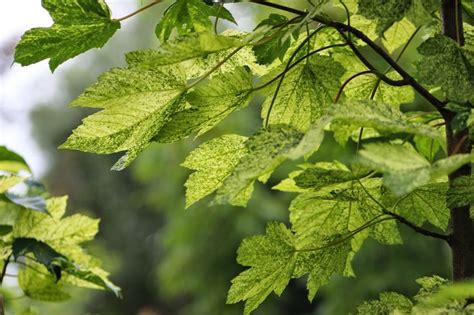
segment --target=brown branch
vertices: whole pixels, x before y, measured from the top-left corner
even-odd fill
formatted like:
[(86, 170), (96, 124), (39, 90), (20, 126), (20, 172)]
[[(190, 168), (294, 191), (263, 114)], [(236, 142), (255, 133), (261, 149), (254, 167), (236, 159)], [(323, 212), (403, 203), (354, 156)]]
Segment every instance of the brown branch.
[(451, 242), (451, 236), (438, 233), (427, 230), (424, 229), (411, 222), (402, 216), (395, 213), (389, 210), (378, 200), (368, 191), (359, 179), (357, 180), (359, 184), (364, 191), (368, 196), (371, 199), (381, 208), (382, 213), (386, 214), (391, 216), (401, 223), (409, 227), (418, 233), (427, 236), (444, 240), (449, 243)]
[[(341, 32), (350, 32), (350, 33), (364, 42), (389, 64), (403, 79), (403, 82), (411, 86), (430, 103), (439, 110), (442, 110), (444, 104), (420, 84), (399, 65), (384, 49), (379, 46), (362, 32), (352, 26), (330, 20), (322, 16), (314, 16), (313, 20), (325, 25), (332, 27)], [(270, 7), (288, 12), (299, 15), (306, 15), (306, 12), (293, 8), (265, 1), (266, 0), (250, 0), (250, 2)]]
[(383, 212), (384, 213), (391, 216), (397, 220), (399, 222), (409, 227), (414, 230), (414, 231), (423, 235), (439, 239), (441, 239), (449, 243), (451, 238), (450, 235), (447, 235), (434, 232), (424, 229), (411, 222), (405, 218), (397, 214), (390, 211), (384, 209)]

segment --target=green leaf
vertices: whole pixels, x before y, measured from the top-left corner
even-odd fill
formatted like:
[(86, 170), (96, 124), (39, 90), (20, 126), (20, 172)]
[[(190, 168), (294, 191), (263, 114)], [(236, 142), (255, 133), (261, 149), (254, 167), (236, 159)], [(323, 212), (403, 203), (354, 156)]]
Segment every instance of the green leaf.
[(304, 170), (294, 177), (295, 184), (300, 187), (306, 189), (318, 190), (324, 187), (349, 182), (357, 178), (352, 172), (350, 172), (343, 164), (339, 163), (333, 163), (321, 162), (313, 165), (307, 166)]
[(384, 195), (384, 203), (387, 208), (391, 208), (394, 212), (400, 215), (416, 225), (421, 226), (427, 221), (433, 225), (445, 231), (447, 230), (450, 217), (450, 212), (446, 204), (447, 183), (433, 183), (416, 188), (402, 197), (397, 197), (388, 193)]
[[(247, 66), (257, 75), (261, 75), (267, 72), (267, 67), (258, 65), (251, 47), (247, 46), (248, 40), (245, 33), (229, 30), (219, 35), (209, 32), (195, 33), (172, 40), (162, 45), (156, 50), (146, 50), (138, 51), (127, 54), (127, 60), (130, 65), (142, 68), (155, 68), (159, 66), (171, 65), (175, 66), (179, 64), (185, 70), (187, 79), (194, 79), (203, 75), (208, 74), (209, 70), (215, 68), (220, 65), (209, 77), (219, 74), (232, 72), (237, 67)], [(222, 62), (225, 58), (227, 60), (223, 65)]]
[(424, 299), (423, 302), (425, 304), (434, 306), (439, 305), (445, 305), (454, 300), (461, 301), (465, 304), (465, 301), (473, 297), (474, 295), (474, 283), (471, 281), (464, 281), (441, 286), (437, 292), (427, 298)]
[(52, 247), (45, 243), (32, 238), (16, 237), (14, 240), (12, 247), (12, 251), (15, 262), (19, 257), (26, 256), (29, 254), (33, 254), (37, 262), (45, 266), (49, 272), (53, 275), (56, 281), (60, 279), (62, 275), (62, 271), (59, 262), (62, 259), (67, 259), (66, 257), (55, 250)]
[(470, 206), (474, 205), (474, 175), (469, 176), (463, 176), (455, 179), (447, 193), (447, 203), (450, 208), (456, 208), (466, 206)]
[(372, 128), (380, 132), (397, 133), (406, 133), (424, 136), (442, 141), (442, 134), (435, 128), (428, 125), (410, 121), (410, 119), (399, 110), (392, 106), (379, 102), (368, 100), (363, 101), (355, 100), (348, 100), (346, 102), (335, 104), (329, 109), (329, 114), (337, 124), (337, 128), (342, 129), (343, 135), (346, 138), (349, 130), (357, 129), (361, 127), (368, 128)]
[[(238, 141), (238, 149), (233, 148), (233, 144), (229, 144), (229, 149), (225, 148), (225, 142), (206, 149), (193, 155), (193, 164), (199, 165), (200, 158), (206, 162), (198, 169), (203, 171), (198, 175), (196, 181), (187, 182), (186, 187), (192, 192), (199, 191), (206, 192), (203, 195), (199, 194), (199, 199), (218, 188), (214, 203), (219, 204), (227, 203), (238, 206), (244, 206), (250, 199), (254, 183), (257, 179), (265, 183), (277, 166), (287, 159), (296, 159), (308, 155), (318, 149), (323, 139), (323, 129), (327, 122), (326, 116), (319, 121), (305, 135), (286, 125), (277, 125), (261, 131), (247, 140)], [(232, 154), (229, 150), (238, 151), (235, 160), (227, 156)], [(205, 181), (209, 181), (211, 188), (203, 191), (200, 187), (206, 187)], [(226, 159), (222, 164), (219, 152), (223, 152)], [(217, 179), (214, 168), (218, 166)], [(195, 169), (194, 165), (184, 166)], [(211, 156), (217, 156), (215, 162)], [(191, 197), (192, 202), (198, 199)]]
[(50, 28), (34, 28), (26, 32), (21, 39), (16, 48), (15, 55), (15, 61), (23, 65), (29, 65), (45, 59), (50, 59), (49, 64), (52, 72), (62, 63), (90, 49), (102, 47), (116, 31), (120, 26), (120, 22), (111, 18), (110, 10), (103, 0), (77, 0), (72, 2), (68, 0), (43, 0), (42, 5), (50, 14), (53, 19), (54, 23)]
[(398, 293), (394, 292), (382, 292), (378, 300), (368, 301), (370, 302), (365, 302), (357, 308), (357, 314), (361, 315), (370, 314), (393, 314), (394, 311), (398, 311), (398, 313), (403, 314), (410, 314), (413, 307), (413, 304), (410, 299)]
[(31, 171), (26, 161), (21, 156), (5, 147), (6, 146), (0, 146), (0, 170), (7, 172), (15, 173), (21, 170)]
[(212, 24), (209, 18), (211, 16), (218, 17), (236, 23), (231, 13), (223, 7), (206, 5), (203, 0), (177, 0), (167, 9), (157, 26), (155, 32), (157, 36), (162, 42), (166, 42), (169, 38), (174, 28), (177, 30), (178, 35), (182, 36), (192, 32), (200, 32), (207, 31), (212, 28)]
[(397, 49), (405, 46), (410, 38), (417, 30), (416, 26), (411, 22), (409, 18), (405, 17), (399, 21), (395, 22), (392, 26), (385, 31), (383, 35), (383, 41), (384, 47), (386, 47), (389, 53), (393, 53)]
[[(80, 286), (84, 286), (109, 290), (120, 296), (120, 289), (111, 283), (107, 278), (107, 273), (97, 267), (95, 262), (86, 254), (79, 245), (84, 242), (92, 240), (97, 233), (99, 220), (89, 218), (79, 214), (63, 217), (66, 206), (67, 197), (51, 198), (47, 201), (48, 209), (51, 215), (28, 211), (21, 212), (17, 219), (13, 228), (14, 246), (17, 244), (17, 255), (14, 248), (14, 256), (23, 255), (33, 253), (38, 261), (47, 267), (57, 279), (61, 278), (65, 281)], [(61, 276), (66, 273), (65, 277)]]
[[(381, 207), (371, 199), (365, 190), (370, 191), (371, 196), (379, 199), (380, 182), (375, 179), (365, 182), (363, 190), (358, 182), (352, 180), (341, 182), (339, 177), (326, 188), (300, 194), (292, 202), (290, 208), (290, 220), (292, 227), (298, 238), (298, 244), (306, 247), (316, 240), (323, 240), (334, 234), (341, 235), (350, 235), (356, 232), (368, 222), (376, 222), (383, 217)], [(383, 243), (390, 244), (398, 244), (402, 242), (396, 225), (394, 221), (381, 221), (360, 231), (353, 236), (351, 240), (352, 251), (358, 251), (363, 242), (369, 235)]]
[(4, 193), (9, 189), (22, 182), (26, 179), (25, 178), (20, 176), (12, 175), (0, 175), (0, 194)]
[(343, 239), (341, 241), (340, 237), (334, 237), (326, 244), (315, 244), (317, 248), (304, 248), (298, 249), (303, 253), (299, 256), (300, 260), (296, 270), (295, 277), (298, 277), (305, 273), (309, 273), (307, 284), (308, 294), (308, 299), (312, 302), (320, 287), (328, 283), (334, 275), (342, 275), (346, 273), (348, 260), (351, 255), (351, 242)]
[(464, 130), (468, 127), (470, 123), (469, 121), (472, 109), (472, 105), (468, 104), (466, 106), (458, 105), (460, 104), (450, 102), (443, 107), (455, 114), (454, 118), (451, 120), (450, 124), (453, 131), (456, 134)]
[[(37, 300), (53, 302), (57, 302), (66, 300), (70, 298), (70, 295), (62, 290), (62, 286), (52, 275), (36, 272), (31, 269), (27, 267), (19, 272), (18, 277), (18, 282), (20, 287), (23, 291), (25, 295), (32, 299)], [(41, 270), (42, 265), (35, 264), (35, 269)], [(46, 268), (42, 268), (44, 270), (47, 272)]]
[[(113, 292), (117, 297), (121, 296), (120, 288), (114, 285), (104, 277), (94, 273), (94, 272), (84, 269), (84, 266), (76, 265), (65, 256), (54, 249), (46, 243), (32, 238), (17, 237), (14, 240), (12, 248), (15, 260), (22, 256), (27, 257), (28, 254), (33, 254), (36, 259), (32, 262), (27, 259), (29, 265), (38, 263), (46, 267), (47, 269), (54, 277), (53, 281), (57, 282), (63, 278), (63, 274), (65, 273), (82, 280), (93, 284), (99, 287)], [(50, 291), (40, 293), (44, 296), (47, 294), (58, 294), (57, 287), (49, 287)], [(42, 287), (43, 292), (48, 288)], [(43, 282), (44, 285), (48, 285), (48, 282)], [(37, 267), (32, 270), (37, 270)]]
[(333, 237), (333, 242), (319, 248), (299, 248), (294, 235), (283, 223), (271, 222), (267, 224), (266, 234), (245, 239), (239, 248), (237, 260), (242, 265), (251, 267), (232, 280), (232, 285), (229, 291), (227, 303), (236, 303), (240, 301), (246, 301), (244, 314), (249, 314), (260, 305), (271, 292), (281, 295), (291, 278), (298, 278), (309, 272), (308, 284), (309, 298), (312, 300), (320, 286), (325, 285), (334, 274), (343, 274), (350, 248), (348, 242), (342, 241), (335, 242)]
[(376, 30), (379, 35), (383, 34), (386, 30), (396, 22), (401, 20), (409, 10), (412, 2), (411, 0), (358, 0), (358, 9), (357, 13), (365, 17), (376, 21), (377, 25)]
[(279, 166), (302, 140), (303, 134), (292, 128), (284, 125), (277, 125), (261, 131), (246, 141), (245, 145), (247, 149), (248, 153), (244, 155), (217, 191), (215, 201), (218, 205), (227, 203), (238, 206), (245, 206), (250, 196), (247, 192), (252, 191), (254, 183), (258, 178), (261, 182), (265, 182), (277, 166)]
[[(186, 207), (190, 206), (197, 201), (212, 193), (219, 188), (235, 167), (239, 162), (240, 158), (247, 153), (247, 149), (245, 145), (246, 137), (235, 135), (225, 135), (218, 138), (213, 139), (201, 145), (190, 154), (183, 163), (182, 166), (197, 171), (190, 175), (185, 184), (186, 190)], [(244, 190), (243, 195), (248, 194)], [(245, 199), (249, 197), (241, 197)]]
[(459, 47), (455, 41), (443, 35), (436, 35), (423, 43), (418, 49), (419, 53), (425, 57), (416, 65), (418, 70), (417, 74), (422, 82), (428, 85), (439, 87), (446, 95), (449, 100), (461, 103), (468, 102), (474, 103), (474, 52), (470, 49)]
[(274, 292), (278, 295), (282, 294), (293, 274), (297, 261), (297, 253), (295, 247), (293, 234), (288, 230), (284, 224), (275, 222), (270, 222), (267, 226), (265, 235), (255, 236), (243, 240), (238, 250), (237, 261), (242, 265), (251, 267), (232, 280), (232, 285), (228, 293), (227, 303), (236, 303), (246, 300), (244, 314), (248, 315), (260, 305), (270, 293)]
[(434, 180), (448, 175), (463, 165), (472, 162), (472, 156), (468, 154), (460, 154), (436, 161), (435, 163), (431, 164), (422, 156), (414, 150), (412, 146), (384, 143), (374, 143), (365, 145), (359, 152), (359, 162), (365, 166), (380, 172), (384, 173), (384, 185), (390, 188), (395, 195), (403, 195), (413, 190), (417, 187), (427, 184), (430, 180)]
[(84, 119), (83, 124), (73, 131), (73, 133), (60, 148), (67, 149), (72, 149), (103, 154), (113, 153), (127, 150), (127, 154), (122, 157), (114, 166), (114, 170), (121, 170), (130, 164), (149, 144), (167, 122), (173, 113), (181, 109), (185, 84), (184, 77), (180, 69), (142, 69), (135, 67), (113, 69), (100, 76), (99, 82), (89, 88), (76, 100), (71, 105), (76, 106), (87, 106), (105, 109)]
[(51, 216), (46, 214), (24, 210), (19, 215), (13, 229), (13, 236), (19, 238), (32, 238), (47, 243), (58, 251), (65, 251), (69, 245), (79, 244), (93, 239), (98, 230), (99, 220), (90, 218), (80, 214), (76, 214), (62, 218), (57, 218), (58, 212)]
[[(375, 91), (373, 99), (379, 103), (387, 104), (393, 107), (413, 102), (415, 98), (415, 94), (413, 88), (409, 86), (396, 87), (388, 85), (373, 74), (365, 74), (367, 75), (362, 75), (350, 81), (344, 90), (345, 96), (348, 101), (353, 100), (367, 100), (371, 98), (374, 91)], [(397, 79), (397, 75), (393, 71), (386, 74), (388, 78)]]
[(171, 116), (171, 121), (164, 126), (154, 140), (161, 142), (175, 142), (187, 137), (196, 132), (196, 137), (201, 135), (208, 131), (233, 112), (246, 106), (252, 95), (252, 74), (244, 67), (235, 68), (232, 73), (225, 73), (217, 75), (210, 80), (196, 87), (197, 88), (187, 95), (185, 100), (190, 104), (190, 108), (178, 112)]
[[(307, 59), (307, 62), (302, 62), (287, 72), (282, 83), (278, 90), (279, 79), (261, 91), (267, 98), (262, 106), (262, 118), (266, 121), (268, 116), (268, 121), (269, 125), (282, 124), (286, 124), (301, 131), (305, 131), (322, 116), (325, 110), (332, 104), (340, 86), (339, 80), (346, 70), (336, 61), (332, 58), (325, 56), (314, 56)], [(267, 82), (281, 73), (285, 70), (286, 65), (282, 65), (274, 70), (262, 80), (263, 83)], [(278, 93), (273, 105), (271, 107), (273, 96), (277, 91)]]
[[(216, 35), (210, 32), (203, 32), (179, 38), (162, 45), (156, 50), (148, 51), (146, 58), (143, 58), (143, 66), (154, 67), (159, 66), (176, 64), (185, 61), (204, 57), (234, 48), (238, 48), (246, 44), (240, 38), (233, 36)], [(136, 56), (132, 53), (128, 58), (132, 59)]]
[(288, 18), (282, 15), (271, 13), (269, 17), (260, 22), (255, 29), (255, 30), (271, 28), (271, 30), (263, 37), (261, 44), (258, 44), (253, 47), (257, 60), (261, 64), (269, 64), (278, 58), (283, 60), (288, 49), (289, 49), (291, 42), (291, 34), (281, 29), (283, 25), (288, 22)]

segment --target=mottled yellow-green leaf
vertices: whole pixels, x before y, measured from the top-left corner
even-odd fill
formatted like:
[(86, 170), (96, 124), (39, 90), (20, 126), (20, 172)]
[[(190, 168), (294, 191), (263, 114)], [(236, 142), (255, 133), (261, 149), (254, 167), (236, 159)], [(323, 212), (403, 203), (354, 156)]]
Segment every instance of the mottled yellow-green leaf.
[(237, 260), (242, 265), (251, 267), (232, 280), (232, 285), (228, 293), (227, 303), (237, 303), (241, 301), (245, 301), (245, 307), (244, 314), (248, 315), (260, 305), (270, 293), (274, 292), (278, 295), (281, 295), (292, 277), (297, 260), (297, 254), (295, 247), (293, 234), (288, 230), (284, 224), (275, 222), (270, 222), (267, 226), (265, 235), (254, 236), (243, 240), (239, 248)]
[[(186, 188), (186, 206), (188, 207), (197, 201), (217, 190), (231, 173), (240, 160), (247, 152), (245, 145), (246, 137), (235, 135), (226, 135), (213, 139), (201, 145), (190, 154), (183, 163), (182, 166), (196, 171), (191, 174), (185, 184)], [(244, 191), (243, 194), (248, 194), (248, 191)]]
[(246, 43), (237, 36), (230, 36), (216, 35), (210, 32), (201, 32), (203, 33), (192, 34), (188, 36), (181, 37), (162, 45), (156, 51), (148, 51), (148, 56), (144, 61), (142, 66), (154, 67), (159, 66), (177, 64), (189, 60), (206, 57), (209, 55), (235, 48), (244, 46)]
[(98, 230), (99, 220), (90, 218), (80, 214), (75, 214), (71, 216), (64, 217), (60, 217), (64, 210), (66, 200), (64, 196), (63, 198), (55, 198), (47, 202), (48, 208), (52, 212), (51, 215), (35, 211), (24, 210), (17, 217), (13, 230), (14, 237), (19, 238), (33, 238), (48, 244), (56, 250), (60, 252), (67, 249), (68, 246), (88, 241), (93, 239)]
[[(309, 58), (307, 62), (302, 62), (287, 72), (278, 90), (280, 79), (260, 91), (267, 97), (262, 108), (262, 119), (270, 125), (281, 124), (286, 124), (291, 126), (296, 129), (304, 132), (323, 115), (324, 111), (332, 104), (340, 86), (339, 81), (345, 70), (338, 62), (327, 56), (316, 56)], [(286, 65), (282, 65), (271, 72), (262, 80), (262, 84), (271, 80), (281, 73), (285, 70)], [(273, 98), (276, 92), (278, 92), (274, 103)]]
[(62, 63), (90, 49), (102, 47), (116, 31), (120, 26), (120, 21), (111, 19), (111, 14), (109, 8), (103, 0), (43, 0), (42, 5), (50, 14), (55, 23), (50, 27), (33, 28), (25, 33), (16, 47), (15, 56), (15, 61), (23, 65), (29, 65), (50, 58), (49, 64), (52, 72)]
[(18, 184), (24, 181), (25, 179), (24, 177), (13, 175), (0, 175), (0, 193), (4, 193), (5, 192), (9, 189)]
[[(262, 75), (267, 72), (267, 67), (257, 64), (255, 56), (250, 46), (244, 46), (247, 44), (246, 33), (230, 30), (228, 30), (216, 36), (214, 33), (206, 32), (184, 36), (168, 42), (157, 49), (142, 50), (127, 54), (127, 61), (133, 66), (145, 68), (154, 68), (168, 65), (175, 66), (179, 64), (185, 71), (186, 79), (193, 79), (208, 73), (208, 72), (219, 64), (221, 65), (210, 75), (211, 77), (218, 74), (232, 72), (236, 67), (247, 66), (257, 75)], [(225, 63), (221, 64), (223, 60), (228, 59)]]
[(447, 183), (433, 183), (416, 188), (404, 196), (397, 197), (388, 193), (383, 196), (385, 206), (415, 224), (421, 227), (426, 221), (437, 227), (443, 230), (447, 229), (450, 217), (450, 213), (446, 203), (446, 195), (448, 188)]
[(103, 154), (128, 151), (115, 165), (113, 169), (120, 170), (126, 167), (136, 158), (139, 153), (149, 146), (151, 140), (156, 136), (163, 125), (168, 121), (172, 114), (183, 107), (182, 101), (185, 88), (184, 76), (178, 67), (173, 72), (168, 69), (143, 69), (135, 67), (130, 67), (110, 70), (100, 77), (99, 82), (88, 89), (76, 100), (72, 104), (76, 106), (86, 106), (103, 108), (103, 110), (84, 119), (83, 124), (73, 131), (73, 133), (61, 147), (65, 149), (72, 149)]
[(396, 22), (402, 20), (405, 15), (408, 11), (411, 5), (412, 0), (358, 0), (358, 9), (357, 13), (365, 17), (376, 21), (377, 25), (376, 30), (378, 34), (382, 34), (391, 26)]
[[(399, 105), (413, 102), (415, 98), (415, 94), (413, 88), (409, 86), (393, 87), (378, 79), (378, 77), (372, 74), (365, 74), (367, 75), (362, 75), (352, 80), (344, 90), (346, 98), (349, 100), (367, 100), (371, 98), (373, 93), (375, 92), (373, 99), (380, 102), (397, 108)], [(394, 80), (396, 76), (394, 72), (390, 72), (386, 75)]]
[(349, 137), (352, 130), (355, 130), (361, 127), (368, 128), (372, 128), (380, 132), (395, 133), (406, 133), (425, 136), (442, 141), (443, 137), (440, 131), (435, 128), (428, 125), (410, 121), (409, 117), (404, 114), (398, 109), (384, 103), (368, 100), (363, 101), (359, 100), (348, 100), (346, 102), (335, 104), (329, 109), (329, 114), (332, 118), (335, 125), (336, 132), (342, 132), (342, 137)]
[(447, 202), (449, 207), (455, 207), (470, 206), (474, 205), (474, 175), (469, 176), (463, 176), (456, 179), (453, 183), (447, 194)]
[(469, 102), (474, 103), (474, 51), (468, 48), (461, 47), (453, 40), (446, 36), (439, 34), (425, 41), (418, 49), (419, 53), (425, 57), (417, 63), (417, 75), (422, 83), (432, 86), (441, 88), (449, 100), (461, 103)]
[(190, 108), (177, 112), (171, 116), (170, 120), (160, 131), (155, 140), (159, 142), (175, 142), (187, 137), (194, 133), (199, 136), (211, 129), (234, 111), (238, 110), (246, 106), (252, 95), (252, 75), (246, 68), (240, 67), (234, 69), (233, 73), (225, 73), (217, 75), (210, 80), (198, 86), (190, 93), (186, 96), (186, 100), (190, 106)]
[(36, 300), (52, 302), (58, 302), (66, 300), (70, 298), (69, 294), (63, 290), (62, 284), (57, 282), (55, 278), (51, 275), (45, 267), (36, 263), (28, 262), (35, 265), (32, 267), (39, 271), (36, 271), (28, 267), (18, 272), (18, 282), (25, 295), (30, 298)]
[(215, 202), (219, 204), (229, 203), (238, 206), (246, 206), (248, 199), (241, 200), (242, 193), (248, 191), (249, 187), (253, 187), (254, 182), (259, 179), (265, 182), (272, 171), (286, 159), (286, 155), (290, 153), (302, 140), (303, 134), (288, 126), (282, 125), (277, 125), (261, 131), (247, 140), (245, 144), (248, 153), (243, 156), (219, 189), (215, 198)]
[(390, 188), (394, 194), (399, 196), (408, 193), (416, 188), (424, 185), (433, 180), (445, 177), (463, 165), (471, 162), (473, 159), (470, 154), (460, 154), (439, 160), (431, 164), (410, 145), (402, 145), (386, 143), (372, 143), (364, 146), (359, 152), (359, 162), (367, 167), (384, 173), (384, 185)]
[(365, 302), (359, 306), (358, 305), (357, 312), (358, 315), (374, 314), (411, 314), (413, 304), (410, 299), (398, 293), (394, 292), (382, 292), (378, 300), (374, 300)]
[(399, 21), (394, 23), (383, 35), (383, 43), (388, 52), (392, 53), (398, 48), (404, 47), (410, 38), (417, 30), (416, 26), (407, 18), (403, 18), (403, 19)]

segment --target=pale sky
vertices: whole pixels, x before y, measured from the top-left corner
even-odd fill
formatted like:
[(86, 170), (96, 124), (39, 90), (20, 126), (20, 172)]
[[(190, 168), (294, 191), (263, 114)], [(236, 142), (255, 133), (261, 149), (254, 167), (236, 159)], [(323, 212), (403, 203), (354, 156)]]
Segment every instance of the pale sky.
[[(4, 145), (24, 156), (31, 167), (35, 176), (40, 177), (47, 169), (47, 160), (44, 154), (39, 149), (31, 135), (31, 126), (29, 114), (33, 106), (40, 103), (44, 104), (55, 98), (59, 88), (59, 80), (64, 72), (67, 72), (76, 61), (72, 60), (62, 65), (52, 74), (49, 69), (47, 60), (24, 68), (17, 64), (10, 67), (12, 61), (11, 56), (14, 45), (25, 31), (33, 27), (50, 26), (52, 22), (46, 10), (41, 7), (41, 0), (0, 0), (0, 145)], [(114, 17), (120, 17), (133, 11), (141, 2), (134, 0), (107, 0)], [(94, 54), (93, 50), (85, 54)]]

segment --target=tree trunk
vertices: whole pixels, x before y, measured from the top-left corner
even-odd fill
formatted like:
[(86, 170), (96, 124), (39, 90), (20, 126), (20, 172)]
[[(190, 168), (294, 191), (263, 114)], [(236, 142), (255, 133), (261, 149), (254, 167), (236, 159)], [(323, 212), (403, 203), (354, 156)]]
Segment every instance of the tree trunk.
[[(452, 253), (453, 280), (457, 281), (470, 278), (474, 278), (474, 226), (473, 221), (470, 217), (470, 206), (451, 208), (451, 221), (453, 233), (450, 242)], [(457, 42), (461, 47), (464, 43), (462, 20), (461, 0), (443, 0), (442, 5), (441, 14), (443, 25), (443, 33)], [(465, 130), (455, 135), (452, 129), (451, 124), (455, 114), (448, 111), (443, 112), (446, 123), (446, 134), (448, 154), (450, 156), (457, 154), (465, 153), (469, 154), (471, 151), (471, 142), (469, 138), (469, 131)], [(464, 176), (471, 176), (471, 165), (467, 164), (449, 176), (449, 183), (451, 187), (455, 179)]]

